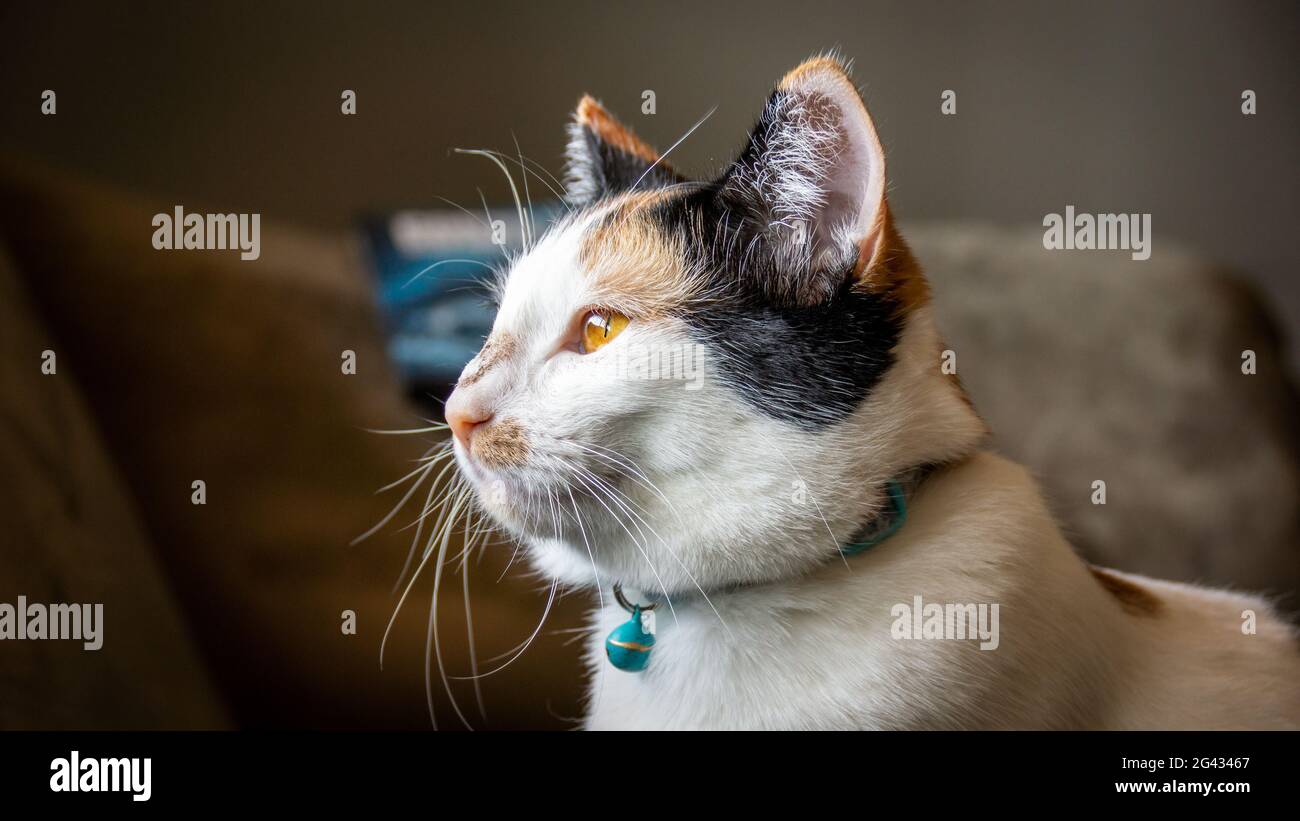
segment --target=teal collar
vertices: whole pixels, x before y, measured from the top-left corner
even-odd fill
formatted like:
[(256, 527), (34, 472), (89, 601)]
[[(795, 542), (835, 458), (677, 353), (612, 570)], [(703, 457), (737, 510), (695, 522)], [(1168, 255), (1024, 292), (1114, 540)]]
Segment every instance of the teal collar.
[[(606, 654), (612, 666), (622, 671), (637, 672), (645, 669), (655, 644), (655, 604), (640, 605), (629, 602), (623, 593), (621, 585), (616, 583), (613, 589), (614, 596), (619, 605), (630, 614), (630, 619), (613, 630), (606, 639)], [(880, 544), (900, 530), (907, 519), (907, 503), (902, 483), (892, 479), (887, 486), (891, 510), (877, 518), (877, 529), (862, 540), (840, 546), (840, 554), (845, 557), (855, 556)]]
[(891, 508), (891, 512), (885, 515), (883, 525), (879, 531), (867, 537), (863, 540), (843, 545), (840, 549), (841, 555), (846, 557), (855, 556), (878, 545), (896, 533), (905, 523), (907, 516), (907, 506), (905, 494), (901, 484), (896, 480), (891, 480), (888, 484), (888, 492)]

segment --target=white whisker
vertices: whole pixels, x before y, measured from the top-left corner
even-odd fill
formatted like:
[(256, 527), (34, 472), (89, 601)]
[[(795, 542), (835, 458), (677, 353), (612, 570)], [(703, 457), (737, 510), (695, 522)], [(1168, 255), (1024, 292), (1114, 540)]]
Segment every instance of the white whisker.
[(688, 138), (712, 116), (716, 111), (718, 107), (714, 106), (653, 162), (641, 175), (631, 187), (629, 190), (635, 190), (651, 171), (661, 163), (668, 155)]

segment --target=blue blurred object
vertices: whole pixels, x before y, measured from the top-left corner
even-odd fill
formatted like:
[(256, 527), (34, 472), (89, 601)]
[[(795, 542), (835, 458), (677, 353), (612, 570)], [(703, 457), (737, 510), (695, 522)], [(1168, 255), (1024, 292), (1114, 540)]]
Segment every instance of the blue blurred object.
[[(424, 211), (403, 211), (363, 219), (361, 230), (387, 338), (387, 352), (412, 394), (431, 393), (441, 397), (476, 353), (491, 328), (495, 310), (487, 284), (520, 248), (517, 211), (500, 209), (477, 216), (449, 209)], [(538, 234), (561, 208), (554, 203), (533, 208)]]

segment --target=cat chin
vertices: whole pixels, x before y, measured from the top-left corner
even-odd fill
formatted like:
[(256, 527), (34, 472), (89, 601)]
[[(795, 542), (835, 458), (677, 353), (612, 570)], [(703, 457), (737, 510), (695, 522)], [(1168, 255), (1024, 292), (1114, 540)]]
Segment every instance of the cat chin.
[(486, 484), (472, 481), (478, 507), (486, 514), (493, 524), (500, 526), (514, 539), (525, 543), (539, 536), (535, 531), (536, 520), (528, 521), (525, 491), (521, 489), (511, 492), (502, 490), (500, 485), (489, 491)]
[(473, 490), (477, 504), (495, 522), (508, 530), (517, 538), (525, 538), (530, 534), (524, 521), (533, 486), (529, 480), (494, 471), (480, 465), (466, 455), (457, 442), (454, 451), (459, 471)]
[(490, 474), (474, 475), (467, 471), (463, 474), (473, 489), (477, 506), (493, 523), (507, 532), (511, 538), (524, 544), (529, 544), (536, 540), (555, 540), (557, 534), (551, 525), (551, 520), (539, 512), (546, 510), (545, 491), (533, 481)]

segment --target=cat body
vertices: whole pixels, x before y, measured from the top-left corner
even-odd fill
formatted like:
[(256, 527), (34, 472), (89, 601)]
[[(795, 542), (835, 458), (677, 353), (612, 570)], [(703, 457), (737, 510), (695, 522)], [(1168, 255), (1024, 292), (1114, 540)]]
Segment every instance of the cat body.
[[(884, 152), (860, 97), (840, 62), (818, 57), (782, 79), (736, 161), (712, 182), (689, 181), (590, 98), (581, 101), (572, 125), (566, 190), (570, 212), (514, 261), (503, 284), (495, 328), (446, 404), (457, 462), (487, 513), (526, 546), (532, 568), (553, 584), (595, 589), (601, 602), (591, 624), (589, 728), (1141, 728), (1300, 727), (1300, 659), (1295, 634), (1262, 600), (1090, 568), (1068, 546), (1025, 470), (987, 451), (989, 433), (944, 360), (926, 280), (892, 220), (885, 194)], [(605, 635), (630, 617), (612, 595), (616, 584), (636, 603), (655, 607), (656, 641), (644, 671), (618, 671), (605, 659)], [(905, 485), (908, 513), (900, 530), (868, 551), (845, 557), (840, 550), (889, 512), (891, 482)], [(907, 613), (924, 605), (995, 616), (996, 634), (972, 637)], [(702, 365), (702, 379), (685, 379), (670, 365), (687, 357)]]
[[(589, 729), (1295, 729), (1300, 726), (1299, 672), (1293, 631), (1258, 598), (1090, 569), (1066, 544), (1024, 468), (985, 451), (936, 472), (916, 490), (906, 527), (871, 551), (823, 567), (797, 579), (710, 595), (714, 610), (697, 597), (675, 602), (676, 619), (660, 605), (652, 661), (642, 673), (615, 670), (605, 658), (604, 637), (628, 615), (613, 602), (596, 612), (588, 653), (592, 679)], [(997, 648), (982, 650), (979, 638), (897, 638), (897, 604), (910, 605), (917, 595), (930, 602), (999, 603), (1000, 612)], [(1255, 635), (1242, 635), (1243, 613), (1256, 613)]]

